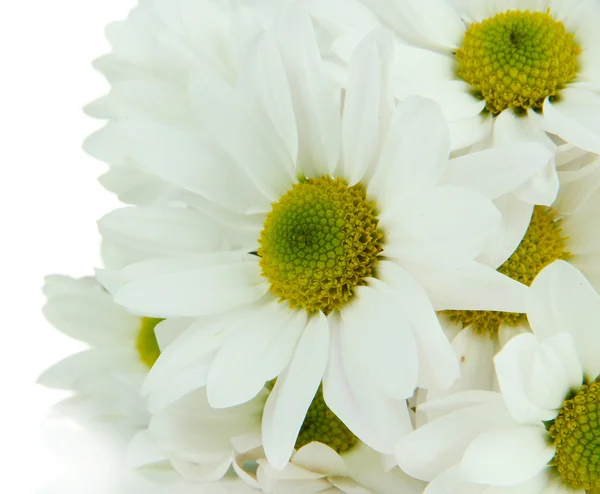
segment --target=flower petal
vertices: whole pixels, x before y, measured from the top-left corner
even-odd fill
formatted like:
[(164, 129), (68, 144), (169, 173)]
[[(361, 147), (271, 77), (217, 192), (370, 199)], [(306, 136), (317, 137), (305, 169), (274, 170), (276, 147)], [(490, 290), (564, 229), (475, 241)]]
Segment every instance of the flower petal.
[(552, 459), (555, 453), (554, 445), (548, 443), (548, 435), (542, 424), (538, 426), (524, 426), (483, 432), (472, 442), (466, 450), (460, 465), (460, 469), (467, 479), (478, 483), (505, 486), (511, 486), (528, 480), (534, 477), (547, 467), (548, 462)]
[(310, 319), (299, 341), (293, 356), (288, 366), (279, 377), (265, 405), (262, 423), (263, 445), (267, 459), (274, 468), (282, 470), (290, 458), (299, 432), (309, 407), (317, 391), (326, 368), (329, 352), (329, 331), (327, 319), (321, 312)]

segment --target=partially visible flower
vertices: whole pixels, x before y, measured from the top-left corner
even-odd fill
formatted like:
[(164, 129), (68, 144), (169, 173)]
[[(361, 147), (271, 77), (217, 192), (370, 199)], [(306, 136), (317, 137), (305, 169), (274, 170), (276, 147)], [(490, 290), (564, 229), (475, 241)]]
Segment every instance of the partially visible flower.
[[(526, 225), (528, 229), (515, 250), (504, 260), (505, 247), (513, 242), (510, 237), (524, 228), (519, 217), (519, 209), (528, 210), (528, 206), (513, 199), (508, 201), (504, 216), (509, 221), (503, 233), (490, 244), (494, 252), (486, 262), (503, 260), (497, 270), (521, 283), (529, 286), (544, 267), (559, 259), (565, 260), (579, 269), (596, 289), (600, 289), (600, 240), (597, 234), (597, 213), (600, 207), (600, 160), (596, 157), (582, 156), (568, 164), (573, 170), (560, 172), (561, 188), (557, 199), (550, 207), (536, 206)], [(519, 333), (531, 331), (525, 313), (478, 311), (445, 311), (438, 314), (443, 326), (453, 345), (461, 366), (461, 377), (448, 389), (431, 391), (431, 397), (445, 396), (461, 390), (472, 389), (495, 389), (492, 359), (508, 340)]]
[[(91, 348), (66, 358), (45, 371), (38, 381), (45, 386), (73, 391), (74, 395), (60, 403), (57, 408), (78, 418), (96, 420), (113, 424), (127, 437), (147, 425), (149, 418), (144, 399), (140, 396), (141, 385), (160, 353), (154, 330), (161, 319), (134, 316), (115, 303), (109, 293), (93, 278), (74, 279), (66, 276), (53, 275), (46, 278), (44, 292), (48, 299), (43, 312), (49, 322), (62, 332), (91, 346)], [(172, 325), (171, 330), (176, 333), (177, 329)]]
[(580, 272), (563, 261), (556, 261), (540, 273), (532, 285), (528, 317), (534, 333), (520, 335), (511, 340), (494, 359), (501, 393), (478, 391), (463, 392), (420, 406), (431, 421), (401, 441), (396, 448), (399, 466), (418, 478), (432, 481), (425, 492), (454, 494), (471, 493), (516, 493), (539, 494), (552, 492), (595, 493), (600, 489), (600, 463), (598, 459), (600, 444), (600, 320), (600, 297)]
[(308, 494), (323, 492), (344, 494), (420, 494), (423, 490), (423, 483), (406, 475), (397, 467), (391, 468), (386, 465), (384, 457), (363, 444), (342, 455), (322, 443), (312, 441), (294, 453), (289, 463), (280, 471), (275, 469), (264, 459), (258, 459), (259, 466), (257, 472), (258, 484), (263, 492), (270, 494), (286, 494), (293, 492)]
[[(597, 2), (584, 0), (525, 0), (521, 1), (419, 0), (361, 0), (379, 18), (381, 23), (395, 32), (402, 47), (395, 65), (395, 95), (401, 99), (417, 94), (437, 100), (450, 123), (453, 149), (463, 148), (496, 134), (524, 135), (542, 142), (556, 137), (589, 151), (600, 153), (600, 53), (597, 26), (600, 20), (600, 7)], [(349, 54), (356, 37), (352, 41), (338, 39), (334, 46), (342, 56)]]

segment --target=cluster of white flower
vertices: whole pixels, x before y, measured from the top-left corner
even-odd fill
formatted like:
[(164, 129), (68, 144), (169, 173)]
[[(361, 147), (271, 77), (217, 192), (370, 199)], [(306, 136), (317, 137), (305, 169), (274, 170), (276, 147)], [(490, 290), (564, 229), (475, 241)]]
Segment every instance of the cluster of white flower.
[(47, 278), (45, 316), (60, 330), (89, 344), (91, 349), (60, 362), (40, 377), (43, 384), (75, 391), (61, 407), (65, 412), (114, 424), (130, 439), (127, 455), (130, 466), (163, 483), (167, 493), (526, 494), (600, 494), (600, 295), (600, 119), (600, 2), (596, 0), (141, 0), (127, 19), (107, 27), (112, 52), (94, 63), (111, 84), (111, 91), (85, 108), (90, 115), (107, 122), (85, 142), (86, 151), (110, 165), (100, 182), (128, 205), (99, 219), (105, 265), (93, 279)]

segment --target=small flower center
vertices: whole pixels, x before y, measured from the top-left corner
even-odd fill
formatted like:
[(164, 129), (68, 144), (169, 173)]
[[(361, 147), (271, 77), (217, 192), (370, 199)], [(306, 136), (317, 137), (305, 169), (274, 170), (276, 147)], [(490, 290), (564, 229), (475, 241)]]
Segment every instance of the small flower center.
[[(297, 450), (312, 442), (319, 442), (328, 446), (334, 450), (339, 454), (349, 451), (360, 441), (329, 408), (326, 404), (323, 396), (321, 384), (308, 410), (296, 441), (295, 448)], [(276, 380), (272, 380), (266, 384), (267, 389), (272, 390)]]
[(272, 293), (289, 303), (291, 308), (301, 308), (311, 313), (321, 311), (327, 314), (333, 310), (338, 309), (352, 297), (354, 287), (365, 283), (365, 278), (373, 276), (375, 264), (382, 249), (382, 234), (379, 230), (374, 203), (367, 200), (364, 188), (359, 184), (350, 187), (342, 180), (326, 176), (297, 183), (277, 202), (272, 204), (272, 210), (267, 216), (259, 241), (260, 247), (258, 251), (262, 273), (270, 282)]
[[(571, 256), (566, 249), (567, 238), (563, 235), (561, 221), (554, 209), (542, 206), (535, 206), (529, 226), (518, 247), (508, 259), (498, 268), (499, 272), (526, 285), (530, 286), (537, 275), (548, 265), (558, 259), (567, 259)], [(450, 310), (441, 312), (448, 316), (452, 321), (459, 324), (463, 327), (471, 326), (476, 334), (487, 334), (492, 338), (497, 335), (498, 330), (502, 324), (514, 326), (527, 322), (526, 315), (519, 313), (484, 311)]]
[(565, 401), (557, 417), (547, 425), (548, 431), (555, 444), (556, 454), (549, 464), (557, 468), (561, 480), (574, 489), (584, 489), (589, 493), (596, 493), (600, 491), (600, 382), (597, 380), (589, 385), (583, 385), (579, 392), (571, 399)]
[(510, 10), (478, 23), (471, 24), (466, 32), (462, 43), (456, 54), (458, 76), (470, 84), (486, 103), (486, 109), (495, 115), (509, 108), (540, 110), (546, 98), (557, 94), (559, 90), (576, 76), (578, 58), (581, 48), (575, 41), (573, 34), (569, 33), (562, 22), (555, 21), (550, 13)]
[(156, 325), (163, 321), (163, 319), (146, 317), (141, 317), (141, 324), (136, 341), (136, 345), (141, 361), (150, 368), (152, 367), (160, 355), (160, 349), (154, 332)]

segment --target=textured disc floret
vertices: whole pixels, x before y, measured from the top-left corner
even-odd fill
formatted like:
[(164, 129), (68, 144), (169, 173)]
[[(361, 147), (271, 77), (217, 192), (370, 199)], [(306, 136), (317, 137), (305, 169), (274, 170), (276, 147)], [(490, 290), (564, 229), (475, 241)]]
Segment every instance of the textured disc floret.
[(572, 34), (566, 30), (562, 22), (554, 20), (550, 12), (508, 11), (478, 23), (471, 24), (465, 34), (461, 45), (456, 54), (458, 76), (471, 85), (476, 93), (486, 100), (486, 109), (493, 114), (498, 114), (508, 108), (527, 109), (541, 109), (545, 99), (554, 95), (577, 74), (578, 55), (581, 51)]
[(136, 345), (141, 361), (150, 368), (152, 367), (160, 355), (160, 349), (154, 332), (156, 325), (160, 323), (164, 319), (145, 317), (141, 317), (141, 324), (136, 341)]
[(343, 180), (327, 177), (312, 178), (295, 185), (277, 202), (272, 205), (272, 211), (268, 214), (259, 240), (260, 246), (258, 253), (263, 274), (269, 281), (274, 294), (289, 303), (292, 308), (302, 308), (309, 312), (321, 311), (327, 314), (333, 310), (338, 309), (352, 297), (354, 287), (365, 283), (364, 279), (373, 275), (374, 266), (382, 249), (382, 234), (379, 230), (374, 203), (367, 200), (364, 188), (359, 184), (349, 187)]
[[(535, 278), (546, 266), (559, 259), (567, 260), (570, 256), (567, 250), (567, 238), (563, 235), (561, 221), (556, 211), (551, 208), (540, 206), (535, 206), (529, 226), (518, 247), (508, 259), (498, 268), (499, 272), (530, 287)], [(486, 311), (451, 310), (442, 312), (463, 327), (471, 326), (476, 333), (483, 334), (489, 334), (491, 338), (496, 335), (501, 323), (513, 326), (526, 322), (526, 315), (518, 313)]]
[(562, 481), (574, 489), (584, 489), (589, 493), (596, 493), (600, 491), (600, 382), (596, 381), (589, 385), (583, 385), (580, 391), (571, 399), (565, 401), (558, 415), (548, 426), (548, 430), (557, 450), (549, 465), (555, 466)]

